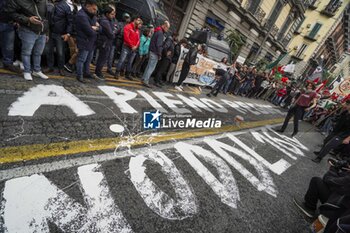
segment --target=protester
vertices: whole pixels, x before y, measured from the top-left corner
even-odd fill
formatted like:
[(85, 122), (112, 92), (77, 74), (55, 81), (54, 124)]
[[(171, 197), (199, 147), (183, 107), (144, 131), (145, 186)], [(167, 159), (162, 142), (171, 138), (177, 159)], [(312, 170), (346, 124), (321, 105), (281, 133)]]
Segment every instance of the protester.
[(320, 151), (313, 153), (317, 156), (311, 161), (318, 163), (329, 153), (331, 149), (334, 149), (339, 146), (343, 144), (346, 145), (350, 143), (350, 100), (348, 100), (345, 104), (345, 111), (342, 113), (337, 121), (336, 125), (334, 127), (333, 131), (324, 141), (324, 143)]
[(121, 55), (117, 64), (116, 69), (115, 78), (119, 80), (120, 74), (120, 72), (123, 67), (126, 60), (127, 60), (127, 65), (126, 69), (125, 78), (132, 80), (131, 76), (130, 76), (132, 71), (132, 67), (136, 54), (136, 52), (140, 44), (140, 30), (139, 30), (142, 25), (142, 21), (140, 17), (141, 16), (134, 16), (131, 23), (127, 24), (124, 28), (124, 43), (122, 49)]
[(229, 69), (229, 76), (227, 80), (226, 81), (225, 85), (223, 87), (223, 93), (226, 95), (228, 91), (229, 91), (232, 86), (231, 85), (233, 82), (235, 78), (234, 79), (235, 74), (237, 71), (236, 66), (236, 62), (233, 62), (233, 63)]
[(163, 44), (162, 59), (158, 62), (155, 74), (155, 84), (158, 88), (162, 86), (162, 81), (163, 77), (167, 72), (171, 63), (174, 52), (175, 43), (177, 43), (178, 39), (178, 34), (173, 32), (172, 36), (167, 37)]
[(150, 48), (149, 59), (148, 64), (146, 68), (142, 78), (143, 82), (142, 82), (145, 87), (152, 88), (149, 84), (149, 80), (152, 74), (155, 69), (158, 62), (162, 57), (164, 34), (168, 31), (170, 27), (170, 23), (167, 21), (163, 21), (165, 22), (161, 25), (163, 26), (158, 27), (154, 30), (154, 34), (152, 37), (150, 44)]
[[(116, 47), (117, 56), (116, 56), (119, 60), (121, 53), (124, 42), (124, 27), (131, 22), (131, 18), (129, 14), (127, 13), (123, 13), (122, 17), (122, 21), (118, 22), (117, 26), (116, 39), (115, 43)], [(114, 61), (114, 58), (113, 59)]]
[[(311, 218), (315, 218), (315, 210), (316, 212), (318, 202), (322, 203), (328, 202), (332, 203), (334, 207), (336, 207), (333, 202), (337, 202), (341, 199), (346, 195), (349, 196), (350, 192), (350, 167), (348, 162), (343, 163), (340, 166), (339, 162), (332, 160), (330, 164), (331, 164), (329, 171), (325, 174), (323, 178), (317, 177), (313, 177), (310, 181), (308, 189), (305, 195), (303, 200), (297, 198), (293, 198), (294, 204), (307, 216)], [(326, 217), (331, 218), (331, 215)], [(339, 210), (341, 208), (334, 208)]]
[[(119, 32), (118, 26), (118, 22), (116, 18), (115, 17), (110, 21), (112, 21), (113, 27), (114, 36), (114, 40), (112, 43), (112, 45), (108, 55), (107, 62), (107, 73), (113, 76), (114, 76), (115, 72), (114, 74), (112, 67), (113, 69), (114, 64), (116, 51), (117, 40), (118, 30)], [(115, 13), (116, 12), (115, 5), (113, 4), (109, 4), (108, 6), (114, 9)]]
[(184, 38), (180, 40), (180, 42), (175, 45), (174, 49), (174, 53), (172, 57), (172, 61), (169, 68), (166, 78), (166, 79), (168, 82), (172, 82), (173, 77), (175, 73), (176, 67), (177, 64), (180, 58), (181, 52), (181, 50), (187, 46), (187, 40)]
[(114, 33), (115, 28), (114, 27), (113, 20), (115, 17), (115, 11), (113, 7), (108, 6), (104, 9), (104, 13), (102, 17), (99, 22), (100, 25), (102, 29), (98, 37), (97, 43), (97, 47), (99, 50), (99, 54), (98, 59), (96, 64), (95, 73), (98, 78), (103, 79), (105, 78), (102, 73), (102, 69), (103, 67), (106, 63), (109, 55), (110, 55), (110, 51), (112, 48), (112, 44), (114, 40), (115, 32)]
[[(315, 85), (312, 83), (308, 83), (305, 91), (302, 92), (295, 102), (294, 106), (290, 108), (285, 119), (283, 126), (278, 130), (276, 131), (283, 133), (287, 127), (289, 121), (292, 117), (293, 115), (294, 119), (294, 130), (292, 134), (292, 137), (296, 135), (298, 132), (299, 120), (302, 119), (304, 112), (315, 107), (316, 105), (316, 97), (317, 95), (315, 91)], [(311, 102), (313, 104), (310, 106)]]
[(153, 25), (149, 25), (144, 31), (142, 35), (140, 40), (140, 44), (138, 52), (138, 56), (137, 56), (133, 67), (132, 76), (135, 77), (140, 77), (141, 75), (141, 69), (145, 62), (148, 57), (150, 44), (152, 33), (152, 31)]
[(193, 47), (192, 45), (185, 57), (182, 66), (182, 68), (179, 79), (175, 87), (178, 91), (183, 91), (182, 84), (185, 79), (186, 79), (188, 74), (189, 74), (190, 68), (191, 66), (196, 64), (197, 57), (198, 51), (202, 49), (202, 46), (200, 45), (194, 45)]
[(223, 64), (219, 64), (216, 68), (215, 66), (215, 74), (217, 81), (216, 85), (212, 88), (211, 92), (206, 95), (211, 98), (212, 94), (215, 98), (217, 96), (219, 92), (225, 85), (230, 76), (229, 71), (228, 71), (226, 66), (225, 65), (224, 67), (225, 63), (221, 63)]
[(76, 39), (76, 18), (77, 14), (81, 9), (82, 7), (79, 0), (75, 0), (71, 1), (67, 1), (72, 11), (72, 30), (70, 35), (68, 39), (68, 42), (70, 54), (70, 58), (68, 62), (64, 65), (64, 67), (68, 72), (72, 73), (75, 69), (76, 61), (77, 61), (78, 51)]
[(77, 44), (78, 50), (78, 54), (76, 66), (77, 76), (77, 80), (80, 82), (85, 83), (84, 78), (94, 79), (94, 76), (90, 74), (90, 66), (93, 56), (93, 54), (98, 33), (102, 30), (101, 29), (97, 21), (96, 14), (98, 9), (97, 4), (95, 0), (85, 0), (85, 6), (77, 13), (76, 20)]
[(50, 35), (48, 43), (47, 57), (48, 69), (46, 72), (49, 73), (54, 71), (54, 48), (56, 48), (57, 59), (59, 74), (63, 76), (64, 75), (65, 55), (65, 42), (67, 42), (72, 32), (73, 20), (73, 10), (69, 4), (67, 0), (56, 0), (50, 24)]
[(287, 92), (286, 86), (282, 85), (277, 91), (275, 96), (273, 100), (272, 101), (273, 104), (279, 106), (283, 98), (286, 96)]
[[(25, 80), (32, 80), (32, 75), (35, 77), (39, 77), (43, 79), (48, 79), (48, 76), (42, 73), (41, 68), (41, 56), (45, 47), (45, 43), (47, 42), (48, 38), (49, 23), (47, 19), (47, 6), (46, 1), (40, 1), (24, 0), (20, 1), (12, 0), (8, 0), (7, 4), (5, 7), (5, 13), (14, 21), (20, 25), (18, 32), (19, 37), (22, 43), (22, 48), (21, 52), (22, 60), (24, 67), (24, 76)], [(33, 60), (33, 70), (32, 66), (31, 59)]]
[(14, 55), (15, 27), (15, 23), (11, 22), (10, 23), (10, 19), (8, 15), (4, 10), (6, 5), (7, 0), (0, 0), (0, 37), (1, 49), (3, 60), (3, 68), (10, 71), (18, 73), (20, 73), (20, 69), (13, 64), (14, 60)]

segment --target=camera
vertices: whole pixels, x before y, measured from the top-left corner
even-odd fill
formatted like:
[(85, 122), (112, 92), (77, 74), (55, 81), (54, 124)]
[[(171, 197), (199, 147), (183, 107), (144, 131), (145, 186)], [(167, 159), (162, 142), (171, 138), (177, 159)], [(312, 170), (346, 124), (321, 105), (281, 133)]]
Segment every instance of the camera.
[(346, 160), (338, 160), (331, 158), (329, 160), (328, 158), (328, 163), (337, 170), (339, 171), (340, 170), (350, 170), (350, 161)]

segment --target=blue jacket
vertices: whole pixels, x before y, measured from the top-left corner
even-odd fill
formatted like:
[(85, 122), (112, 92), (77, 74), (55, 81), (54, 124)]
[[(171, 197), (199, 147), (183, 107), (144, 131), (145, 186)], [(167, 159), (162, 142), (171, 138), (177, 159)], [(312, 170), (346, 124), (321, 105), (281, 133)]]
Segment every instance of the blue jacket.
[(97, 38), (98, 32), (94, 31), (91, 27), (96, 25), (97, 19), (95, 15), (91, 15), (86, 9), (84, 6), (82, 9), (78, 11), (75, 22), (76, 24), (76, 37), (77, 45), (78, 49), (84, 50), (93, 51), (95, 47), (95, 43)]
[(142, 56), (147, 55), (149, 52), (150, 43), (151, 39), (150, 38), (143, 35), (142, 35), (140, 40), (139, 55)]
[(153, 36), (152, 37), (150, 44), (150, 51), (158, 55), (159, 58), (163, 57), (162, 56), (163, 47), (164, 39), (164, 33), (162, 28), (161, 27), (157, 27)]
[(55, 4), (55, 6), (54, 11), (52, 17), (51, 28), (51, 32), (54, 33), (61, 35), (67, 34), (67, 33), (71, 34), (72, 33), (73, 13), (70, 7), (67, 3), (66, 0), (62, 0)]
[(99, 22), (102, 29), (102, 30), (98, 37), (98, 47), (103, 48), (109, 47), (112, 46), (113, 40), (114, 42), (115, 34), (114, 25), (113, 21), (108, 19), (105, 15), (103, 15)]

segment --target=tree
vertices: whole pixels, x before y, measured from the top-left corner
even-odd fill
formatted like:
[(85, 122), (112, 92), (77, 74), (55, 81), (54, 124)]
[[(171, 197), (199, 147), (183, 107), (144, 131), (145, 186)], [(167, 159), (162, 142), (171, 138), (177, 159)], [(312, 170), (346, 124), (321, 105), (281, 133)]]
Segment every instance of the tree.
[[(244, 35), (239, 32), (240, 31), (230, 29), (230, 30), (227, 31), (227, 36), (226, 40), (227, 40), (231, 49), (232, 57), (232, 58), (237, 58), (240, 50), (242, 46), (246, 43), (246, 39), (247, 39)], [(231, 59), (233, 60), (235, 59)]]

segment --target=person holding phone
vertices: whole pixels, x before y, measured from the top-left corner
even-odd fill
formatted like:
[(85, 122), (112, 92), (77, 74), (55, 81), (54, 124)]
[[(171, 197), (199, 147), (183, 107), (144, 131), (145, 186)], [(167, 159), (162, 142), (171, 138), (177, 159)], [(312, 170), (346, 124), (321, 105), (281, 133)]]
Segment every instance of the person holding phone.
[[(19, 1), (15, 0), (8, 0), (7, 4), (5, 7), (5, 11), (12, 20), (20, 25), (18, 32), (19, 37), (22, 43), (22, 49), (21, 54), (24, 67), (24, 76), (25, 80), (32, 80), (32, 76), (47, 79), (49, 77), (42, 73), (41, 68), (41, 56), (44, 50), (45, 45), (48, 40), (49, 23), (47, 19), (48, 15), (47, 4), (47, 0), (23, 0)], [(32, 59), (33, 65), (31, 62)]]

